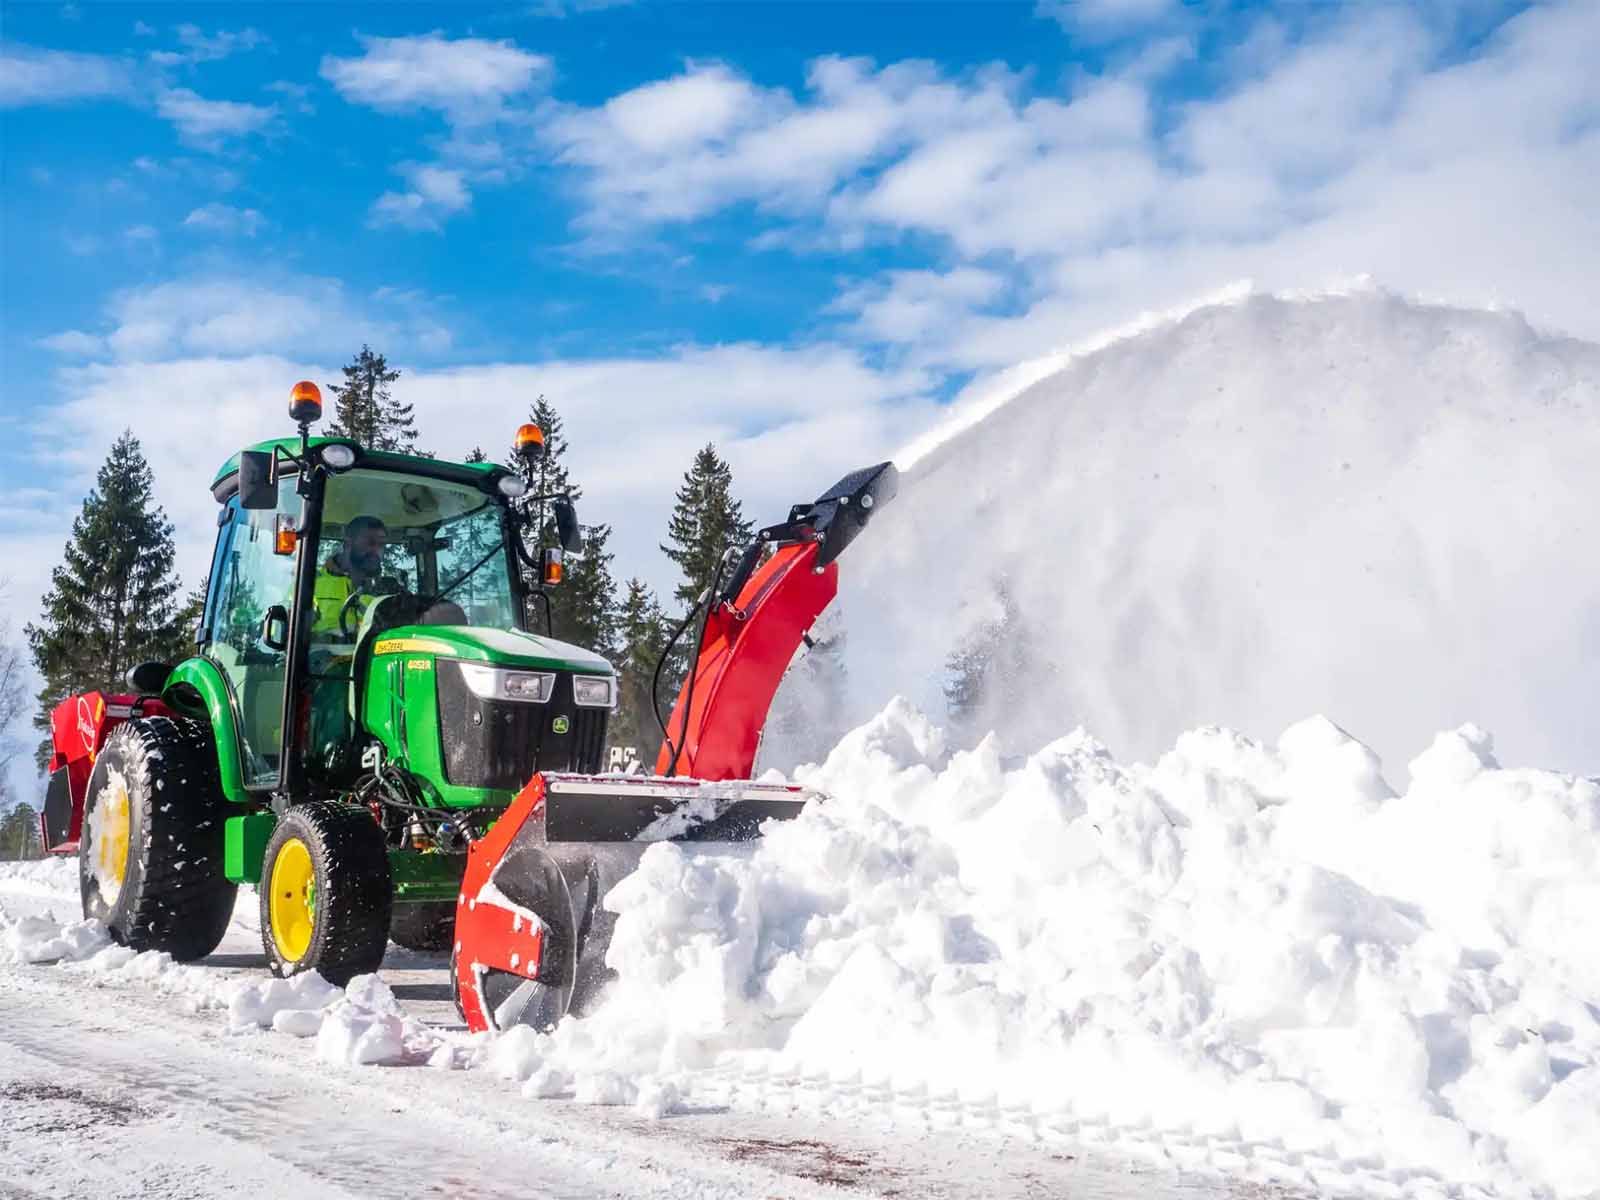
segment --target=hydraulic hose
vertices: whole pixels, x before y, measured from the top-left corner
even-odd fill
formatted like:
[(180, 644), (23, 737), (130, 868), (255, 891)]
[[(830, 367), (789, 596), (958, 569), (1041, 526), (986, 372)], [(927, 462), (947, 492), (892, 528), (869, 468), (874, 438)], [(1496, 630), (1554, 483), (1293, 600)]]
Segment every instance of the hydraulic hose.
[[(724, 553), (719, 559), (709, 588), (694, 605), (670, 638), (657, 664), (652, 680), (652, 707), (666, 744), (673, 748), (665, 777), (674, 777), (680, 756), (686, 742), (697, 676), (696, 670), (721, 578), (731, 551)], [(661, 673), (673, 647), (691, 623), (702, 606), (704, 611), (694, 657), (691, 663), (682, 724), (677, 742), (673, 741), (660, 711), (659, 698), (659, 684)]]

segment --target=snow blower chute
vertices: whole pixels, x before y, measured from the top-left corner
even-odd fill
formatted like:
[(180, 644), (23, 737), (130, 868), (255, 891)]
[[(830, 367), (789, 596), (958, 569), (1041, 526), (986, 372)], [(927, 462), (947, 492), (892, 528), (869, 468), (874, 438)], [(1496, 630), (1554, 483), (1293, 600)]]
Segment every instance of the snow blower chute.
[(812, 503), (793, 507), (786, 522), (761, 530), (677, 632), (700, 620), (698, 652), (668, 721), (654, 776), (537, 773), (487, 835), (471, 844), (458, 907), (451, 969), (458, 1006), (469, 1028), (548, 1027), (570, 1010), (581, 1012), (607, 976), (605, 960), (614, 918), (601, 904), (606, 891), (634, 869), (650, 844), (664, 840), (692, 842), (700, 852), (755, 839), (763, 821), (796, 817), (808, 798), (798, 786), (750, 782), (765, 720), (782, 677), (837, 591), (837, 558), (877, 509), (895, 495), (897, 472), (889, 462), (847, 476)]

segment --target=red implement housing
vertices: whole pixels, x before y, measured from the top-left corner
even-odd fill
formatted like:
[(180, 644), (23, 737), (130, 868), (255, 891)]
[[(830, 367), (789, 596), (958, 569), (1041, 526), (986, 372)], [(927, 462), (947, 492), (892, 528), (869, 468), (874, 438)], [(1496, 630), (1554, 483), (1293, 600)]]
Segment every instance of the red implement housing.
[(653, 776), (535, 775), (486, 835), (471, 845), (458, 903), (451, 971), (458, 1007), (469, 1028), (480, 1031), (522, 1024), (547, 1029), (569, 1011), (582, 1013), (607, 978), (604, 959), (615, 918), (601, 903), (608, 890), (634, 869), (650, 843), (665, 840), (693, 842), (697, 851), (712, 852), (757, 839), (763, 821), (796, 817), (809, 797), (797, 786), (751, 783), (766, 717), (784, 675), (838, 589), (837, 555), (859, 534), (873, 510), (894, 496), (896, 474), (891, 463), (853, 473), (810, 505), (795, 506), (787, 522), (765, 529), (709, 604), (695, 665), (681, 688)]
[(112, 695), (93, 692), (69, 698), (56, 706), (51, 715), (53, 754), (49, 765), (46, 798), (40, 817), (42, 845), (49, 853), (68, 854), (77, 852), (86, 792), (96, 756), (112, 730), (134, 716), (170, 715), (170, 710), (156, 698), (124, 694)]

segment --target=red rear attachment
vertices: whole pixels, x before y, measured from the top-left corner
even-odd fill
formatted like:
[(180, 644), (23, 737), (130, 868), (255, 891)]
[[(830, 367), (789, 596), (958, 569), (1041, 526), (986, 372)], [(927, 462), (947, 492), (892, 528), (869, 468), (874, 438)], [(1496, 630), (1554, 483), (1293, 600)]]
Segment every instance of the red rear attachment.
[(108, 696), (98, 691), (68, 698), (51, 712), (52, 752), (45, 802), (40, 817), (42, 844), (49, 853), (77, 853), (86, 789), (96, 756), (112, 730), (133, 716), (170, 715), (170, 709), (152, 697), (121, 694)]

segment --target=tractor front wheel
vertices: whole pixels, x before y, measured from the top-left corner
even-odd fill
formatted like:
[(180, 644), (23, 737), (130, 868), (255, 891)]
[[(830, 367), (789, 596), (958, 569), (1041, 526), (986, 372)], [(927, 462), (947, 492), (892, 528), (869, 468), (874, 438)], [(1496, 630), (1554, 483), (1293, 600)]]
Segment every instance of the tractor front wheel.
[(260, 888), (260, 927), (269, 968), (280, 977), (314, 969), (332, 984), (344, 987), (354, 975), (377, 971), (384, 956), (391, 918), (392, 884), (386, 847), (381, 829), (366, 810), (338, 803), (319, 802), (293, 806), (275, 828), (265, 851)]

